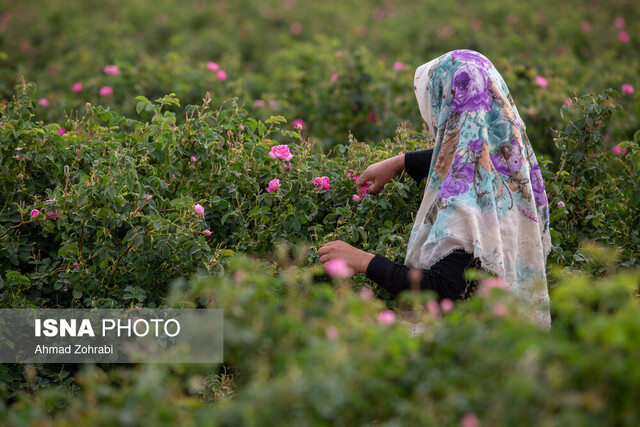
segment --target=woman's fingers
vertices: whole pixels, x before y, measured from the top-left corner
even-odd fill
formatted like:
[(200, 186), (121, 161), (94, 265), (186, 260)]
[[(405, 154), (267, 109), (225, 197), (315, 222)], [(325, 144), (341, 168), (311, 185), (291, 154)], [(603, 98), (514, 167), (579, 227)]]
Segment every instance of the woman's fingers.
[(341, 245), (346, 244), (345, 242), (341, 241), (332, 241), (327, 243), (318, 249), (318, 254), (320, 258), (320, 262), (323, 264), (331, 260), (332, 259), (340, 256), (340, 249)]

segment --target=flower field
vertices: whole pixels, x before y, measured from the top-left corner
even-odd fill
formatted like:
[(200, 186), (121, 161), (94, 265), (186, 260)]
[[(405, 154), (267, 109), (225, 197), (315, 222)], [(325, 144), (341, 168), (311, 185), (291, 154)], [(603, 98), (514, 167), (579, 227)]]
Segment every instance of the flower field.
[[(112, 308), (167, 307), (224, 309), (224, 363), (218, 365), (0, 364), (0, 423), (10, 425), (46, 424), (290, 425), (419, 424), (476, 426), (500, 424), (638, 425), (638, 378), (640, 223), (640, 71), (638, 6), (631, 1), (452, 2), (389, 0), (372, 2), (230, 1), (89, 1), (39, 2), (28, 0), (0, 8), (0, 308)], [(478, 50), (492, 60), (508, 85), (537, 154), (549, 204), (553, 248), (547, 265), (552, 307), (552, 330), (543, 332), (527, 322), (517, 301), (488, 278), (477, 297), (455, 304), (428, 294), (405, 294), (395, 301), (362, 275), (350, 276), (343, 265), (319, 265), (317, 248), (336, 238), (401, 263), (424, 187), (402, 174), (377, 195), (356, 191), (356, 176), (375, 161), (432, 146), (411, 86), (415, 67), (458, 47)]]

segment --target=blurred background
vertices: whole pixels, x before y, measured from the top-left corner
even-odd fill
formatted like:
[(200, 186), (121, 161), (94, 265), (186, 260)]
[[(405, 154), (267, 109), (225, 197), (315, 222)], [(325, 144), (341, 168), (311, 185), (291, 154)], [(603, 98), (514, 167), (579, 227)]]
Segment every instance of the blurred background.
[(628, 0), (599, 1), (595, 0), (543, 1), (493, 0), (479, 2), (422, 0), (343, 1), (306, 2), (294, 0), (177, 1), (159, 0), (63, 0), (52, 2), (25, 0), (0, 6), (0, 100), (6, 101), (22, 78), (37, 83), (42, 100), (37, 114), (43, 120), (63, 124), (68, 116), (85, 113), (85, 103), (102, 104), (130, 117), (145, 119), (135, 113), (136, 95), (153, 99), (174, 92), (183, 104), (198, 104), (208, 91), (218, 105), (235, 96), (256, 119), (282, 114), (288, 121), (303, 120), (306, 135), (318, 139), (325, 149), (347, 142), (350, 131), (357, 140), (375, 141), (392, 136), (400, 122), (417, 132), (424, 129), (411, 86), (415, 67), (450, 50), (464, 48), (477, 50), (492, 60), (504, 78), (527, 125), (529, 136), (539, 153), (554, 155), (552, 128), (562, 127), (559, 108), (573, 96), (614, 87), (625, 110), (604, 131), (611, 147), (619, 140), (628, 139), (639, 126), (639, 106), (637, 93), (639, 69), (637, 13), (639, 3)]

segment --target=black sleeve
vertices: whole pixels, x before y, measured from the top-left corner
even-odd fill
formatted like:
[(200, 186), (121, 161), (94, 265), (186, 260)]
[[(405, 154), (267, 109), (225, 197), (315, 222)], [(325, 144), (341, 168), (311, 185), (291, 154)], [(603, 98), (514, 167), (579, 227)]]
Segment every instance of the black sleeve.
[(416, 181), (419, 182), (428, 175), (433, 153), (433, 149), (429, 149), (427, 150), (418, 151), (406, 153), (404, 158), (405, 162), (405, 172)]
[[(464, 277), (464, 270), (472, 264), (472, 256), (461, 251), (452, 253), (438, 262), (430, 269), (421, 271), (420, 289), (425, 290), (429, 289), (435, 291), (440, 299), (447, 298), (454, 300), (462, 298), (468, 285)], [(382, 255), (375, 255), (368, 265), (366, 272), (366, 277), (372, 280), (384, 288), (393, 296), (411, 288), (409, 277), (409, 267), (393, 262)]]

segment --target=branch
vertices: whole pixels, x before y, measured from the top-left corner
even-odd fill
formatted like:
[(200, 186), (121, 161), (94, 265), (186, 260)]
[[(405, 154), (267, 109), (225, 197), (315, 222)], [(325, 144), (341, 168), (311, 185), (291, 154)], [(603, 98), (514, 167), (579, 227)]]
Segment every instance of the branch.
[(18, 224), (8, 228), (5, 232), (0, 235), (0, 238), (4, 237), (7, 233), (13, 229), (17, 228), (25, 224), (27, 222), (22, 221), (22, 222)]

